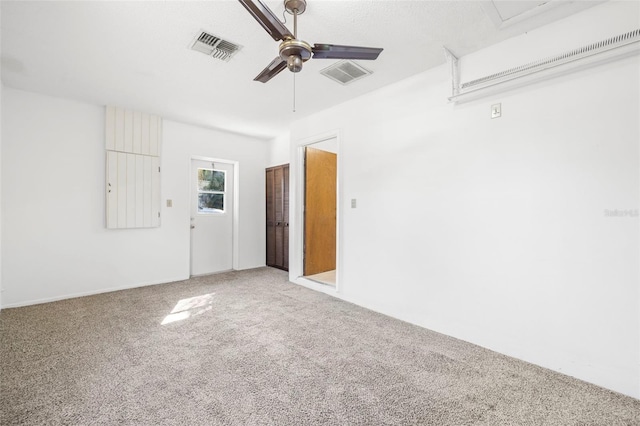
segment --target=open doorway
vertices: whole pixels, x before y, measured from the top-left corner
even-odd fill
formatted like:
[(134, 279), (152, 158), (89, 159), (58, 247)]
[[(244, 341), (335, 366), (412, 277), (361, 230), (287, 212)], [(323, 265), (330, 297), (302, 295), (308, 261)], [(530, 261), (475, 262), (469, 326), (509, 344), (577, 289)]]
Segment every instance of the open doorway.
[(304, 149), (305, 158), (304, 163), (304, 231), (303, 276), (308, 279), (335, 287), (336, 283), (336, 266), (337, 202), (337, 138), (331, 139), (308, 145)]

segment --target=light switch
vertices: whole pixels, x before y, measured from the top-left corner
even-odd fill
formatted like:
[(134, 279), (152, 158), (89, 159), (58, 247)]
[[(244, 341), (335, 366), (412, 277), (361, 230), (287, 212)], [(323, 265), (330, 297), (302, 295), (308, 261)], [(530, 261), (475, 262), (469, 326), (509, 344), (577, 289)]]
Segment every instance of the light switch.
[(166, 206), (168, 207), (172, 207), (172, 201), (171, 199), (167, 199), (166, 202)]
[(491, 106), (491, 117), (492, 119), (501, 117), (501, 103), (499, 103)]
[(356, 199), (351, 199), (351, 208), (356, 208)]

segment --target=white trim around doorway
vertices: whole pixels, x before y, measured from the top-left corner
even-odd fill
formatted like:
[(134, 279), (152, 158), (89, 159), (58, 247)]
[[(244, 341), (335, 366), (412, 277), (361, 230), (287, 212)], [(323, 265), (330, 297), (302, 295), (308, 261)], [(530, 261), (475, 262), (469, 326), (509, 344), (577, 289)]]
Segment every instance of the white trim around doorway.
[[(342, 140), (341, 131), (338, 129), (314, 136), (294, 141), (291, 148), (290, 179), (290, 221), (290, 253), (289, 276), (290, 281), (311, 289), (336, 296), (342, 293), (343, 289), (342, 238), (342, 227), (343, 223), (342, 216)], [(303, 276), (304, 267), (303, 263), (304, 249), (304, 147), (335, 138), (337, 142), (337, 160), (336, 241), (336, 287), (319, 283)]]

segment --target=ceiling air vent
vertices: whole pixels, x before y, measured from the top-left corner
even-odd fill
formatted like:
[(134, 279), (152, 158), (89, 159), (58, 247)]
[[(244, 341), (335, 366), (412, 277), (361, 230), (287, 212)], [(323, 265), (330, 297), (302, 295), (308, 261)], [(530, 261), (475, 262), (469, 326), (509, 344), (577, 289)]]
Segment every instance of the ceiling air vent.
[(344, 85), (349, 84), (366, 76), (372, 74), (372, 72), (349, 60), (342, 60), (322, 70), (320, 73), (333, 80)]
[(203, 31), (195, 40), (191, 47), (191, 49), (227, 62), (232, 58), (235, 53), (241, 49), (241, 46), (222, 39), (216, 36)]

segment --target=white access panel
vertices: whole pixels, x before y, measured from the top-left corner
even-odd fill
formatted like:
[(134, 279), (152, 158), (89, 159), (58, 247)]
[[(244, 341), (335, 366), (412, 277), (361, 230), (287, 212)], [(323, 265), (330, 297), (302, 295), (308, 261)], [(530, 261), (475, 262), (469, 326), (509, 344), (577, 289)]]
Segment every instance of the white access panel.
[(136, 188), (135, 209), (136, 213), (135, 224), (136, 227), (140, 228), (144, 226), (144, 160), (142, 155), (135, 155), (136, 167)]
[(117, 181), (117, 227), (122, 228), (126, 227), (127, 213), (126, 209), (127, 203), (127, 153), (117, 153), (117, 170), (118, 174)]
[(126, 154), (126, 167), (127, 171), (126, 180), (126, 228), (132, 228), (136, 227), (136, 181), (137, 177), (136, 168), (136, 155)]
[(111, 151), (107, 151), (106, 172), (107, 176), (106, 191), (106, 213), (107, 229), (125, 228), (160, 227), (160, 177), (159, 158), (155, 157)]
[(108, 228), (117, 228), (117, 195), (118, 197), (117, 188), (117, 153), (113, 151), (107, 151), (107, 159), (106, 166), (107, 174), (106, 197), (106, 220)]
[(144, 171), (143, 194), (143, 227), (152, 227), (152, 221), (151, 219), (152, 211), (152, 157), (144, 155), (143, 157), (144, 161)]
[(160, 226), (160, 165), (159, 167), (160, 162), (158, 157), (152, 157), (151, 176), (152, 181), (151, 194), (151, 226), (156, 227)]

